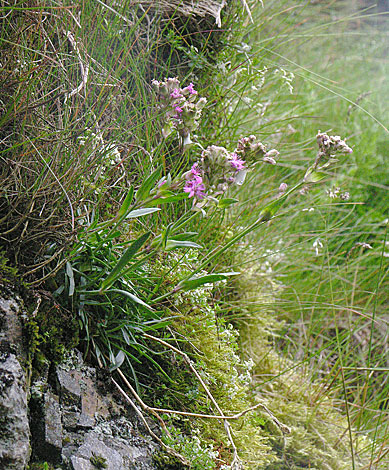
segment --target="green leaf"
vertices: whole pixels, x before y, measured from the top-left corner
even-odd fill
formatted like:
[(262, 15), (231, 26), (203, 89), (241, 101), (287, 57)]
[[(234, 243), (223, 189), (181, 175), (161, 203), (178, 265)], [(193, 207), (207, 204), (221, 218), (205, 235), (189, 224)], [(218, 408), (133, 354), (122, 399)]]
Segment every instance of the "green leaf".
[(172, 226), (173, 228), (173, 223), (170, 223), (163, 232), (162, 235), (161, 239), (162, 241), (162, 245), (163, 249), (165, 249)]
[(175, 241), (182, 240), (188, 240), (198, 235), (198, 232), (183, 232), (185, 233), (178, 234), (170, 237), (171, 240), (177, 240)]
[(119, 260), (116, 265), (107, 277), (101, 284), (100, 294), (116, 281), (120, 276), (122, 272), (132, 258), (148, 239), (151, 233), (152, 232), (147, 232), (140, 237), (132, 243)]
[(307, 183), (315, 183), (320, 181), (328, 177), (328, 174), (324, 172), (318, 171), (314, 171), (310, 172), (308, 171), (304, 178), (304, 181)]
[(164, 320), (154, 320), (150, 322), (145, 322), (142, 326), (142, 331), (146, 332), (147, 331), (153, 331), (159, 329), (165, 328), (170, 325), (171, 325), (172, 319), (173, 318), (178, 318), (176, 317), (170, 317)]
[(170, 173), (168, 173), (166, 177), (163, 177), (159, 180), (157, 185), (159, 189), (159, 191), (162, 191), (171, 192), (166, 189), (169, 188), (171, 186), (172, 178)]
[(146, 178), (139, 188), (136, 193), (136, 198), (138, 201), (146, 199), (149, 195), (151, 189), (153, 188), (157, 181), (160, 177), (162, 169), (162, 165), (160, 165), (150, 176)]
[(260, 213), (261, 216), (263, 221), (267, 221), (274, 217), (275, 215), (285, 202), (289, 193), (286, 193), (277, 199), (272, 201), (266, 206), (264, 208)]
[(267, 221), (273, 218), (285, 201), (286, 200), (282, 198), (276, 199), (278, 200), (273, 201), (266, 206), (265, 207), (260, 213), (261, 217), (263, 221)]
[(178, 248), (194, 248), (198, 249), (202, 248), (202, 246), (194, 242), (183, 240), (181, 240), (183, 241), (171, 239), (167, 241), (166, 246), (166, 250), (172, 250)]
[(162, 187), (163, 188), (158, 188), (158, 193), (162, 199), (163, 198), (173, 196), (175, 195), (175, 193), (169, 189), (165, 189)]
[(113, 362), (111, 357), (111, 364), (109, 368), (109, 369), (111, 372), (115, 370), (121, 366), (124, 361), (126, 357), (125, 353), (121, 350), (119, 350), (118, 354), (113, 358)]
[(285, 193), (274, 200), (264, 207), (260, 213), (260, 216), (255, 224), (267, 221), (274, 217), (278, 211), (283, 205), (291, 194), (295, 192), (303, 186), (304, 186), (304, 182), (300, 182)]
[(172, 203), (181, 201), (188, 198), (188, 193), (178, 193), (180, 194), (165, 197), (161, 197), (153, 200), (148, 203), (150, 205), (154, 205), (152, 206), (159, 205), (168, 203)]
[(131, 345), (132, 343), (132, 342), (126, 330), (124, 329), (126, 328), (122, 328), (121, 330), (124, 340), (125, 341), (127, 345)]
[(227, 273), (210, 274), (202, 276), (196, 278), (192, 278), (185, 281), (179, 282), (178, 287), (185, 291), (195, 289), (203, 285), (208, 283), (212, 283), (223, 280), (227, 279), (228, 277), (240, 274), (239, 272), (231, 272)]
[(151, 311), (153, 311), (153, 308), (143, 301), (138, 297), (130, 292), (119, 289), (112, 289), (108, 292), (114, 292), (125, 296), (129, 298), (136, 303), (143, 306), (144, 307)]
[(160, 208), (144, 208), (140, 209), (137, 209), (132, 211), (127, 214), (126, 219), (135, 218), (141, 217), (155, 212), (160, 210)]
[(134, 188), (135, 187), (131, 186), (127, 195), (122, 205), (117, 214), (117, 218), (120, 219), (124, 218), (126, 215), (130, 207), (133, 197), (134, 192)]
[(75, 289), (75, 283), (73, 270), (71, 265), (70, 262), (67, 262), (66, 265), (66, 273), (69, 279), (69, 296), (73, 296)]
[(225, 208), (233, 204), (235, 204), (239, 202), (239, 200), (234, 198), (223, 198), (225, 199), (221, 199), (218, 204), (218, 208), (224, 209)]
[(103, 364), (105, 365), (105, 359), (99, 347), (95, 343), (94, 348), (96, 355), (97, 359), (100, 359)]

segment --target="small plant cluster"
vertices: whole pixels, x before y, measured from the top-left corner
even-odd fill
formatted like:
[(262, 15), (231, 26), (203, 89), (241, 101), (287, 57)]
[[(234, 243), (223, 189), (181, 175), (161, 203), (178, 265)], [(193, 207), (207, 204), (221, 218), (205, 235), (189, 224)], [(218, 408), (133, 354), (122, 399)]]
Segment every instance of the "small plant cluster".
[(313, 165), (309, 167), (304, 177), (304, 181), (307, 183), (320, 181), (322, 179), (327, 175), (323, 172), (331, 166), (338, 161), (337, 154), (348, 154), (352, 153), (352, 150), (340, 136), (330, 136), (319, 131), (316, 137), (319, 149), (315, 161)]
[(257, 163), (261, 158), (263, 162), (274, 165), (276, 164), (276, 159), (279, 155), (279, 152), (275, 149), (267, 150), (267, 146), (261, 142), (257, 141), (256, 135), (250, 135), (250, 136), (241, 138), (238, 142), (236, 153), (239, 156), (244, 156), (246, 160), (250, 163)]
[(339, 199), (343, 201), (347, 201), (350, 197), (350, 193), (347, 191), (342, 191), (340, 187), (333, 187), (327, 190), (326, 191), (326, 192), (331, 199)]
[[(262, 268), (269, 282), (281, 271), (279, 259), (289, 245), (283, 284), (292, 284), (303, 310), (299, 326), (298, 356), (313, 362), (318, 346), (326, 363), (318, 374), (328, 373), (328, 384), (339, 384), (336, 374), (341, 361), (345, 404), (352, 402), (351, 423), (359, 425), (359, 417), (370, 413), (377, 422), (384, 416), (387, 387), (377, 388), (376, 377), (385, 370), (384, 349), (375, 338), (386, 333), (379, 323), (380, 303), (367, 296), (385, 285), (384, 258), (378, 268), (376, 246), (382, 242), (382, 258), (387, 257), (387, 239), (373, 239), (372, 226), (362, 230), (359, 217), (352, 229), (354, 240), (336, 234), (337, 242), (313, 232), (314, 219), (324, 212), (313, 208), (306, 234), (296, 211), (292, 211), (282, 234), (269, 223), (286, 200), (300, 188), (304, 191), (331, 174), (339, 155), (351, 154), (351, 149), (341, 137), (318, 132), (318, 154), (304, 176), (298, 173), (296, 162), (288, 183), (269, 183), (273, 178), (252, 178), (253, 184), (265, 187), (259, 201), (272, 193), (271, 203), (263, 202), (258, 219), (246, 228), (252, 210), (224, 213), (224, 209), (240, 201), (224, 196), (238, 187), (257, 163), (276, 165), (279, 153), (248, 133), (273, 135), (275, 140), (309, 142), (312, 134), (305, 111), (313, 106), (309, 102), (290, 120), (290, 102), (279, 93), (293, 92), (294, 75), (266, 58), (263, 37), (256, 51), (247, 26), (235, 29), (243, 41), (236, 49), (227, 47), (213, 70), (221, 69), (222, 79), (210, 80), (206, 51), (187, 44), (188, 37), (166, 27), (166, 15), (160, 28), (150, 14), (115, 4), (115, 9), (86, 0), (74, 16), (67, 9), (43, 12), (38, 1), (26, 7), (9, 7), (3, 20), (0, 69), (5, 73), (0, 100), (2, 156), (2, 235), (9, 247), (16, 246), (14, 261), (26, 271), (25, 280), (40, 283), (68, 308), (60, 315), (58, 305), (39, 304), (26, 322), (24, 331), (34, 363), (60, 359), (64, 348), (76, 343), (79, 325), (86, 354), (91, 350), (99, 364), (133, 379), (139, 393), (151, 370), (158, 370), (169, 381), (168, 392), (177, 385), (173, 408), (217, 415), (217, 419), (190, 420), (190, 426), (201, 431), (172, 432), (168, 444), (184, 455), (194, 468), (226, 470), (236, 446), (247, 468), (319, 467), (323, 457), (326, 468), (352, 468), (349, 459), (343, 464), (336, 454), (324, 456), (326, 440), (347, 454), (338, 436), (344, 425), (328, 426), (325, 413), (317, 413), (300, 380), (304, 375), (285, 373), (293, 364), (285, 363), (265, 345), (271, 321), (263, 318), (263, 298), (255, 312), (247, 307), (248, 282), (241, 283), (236, 310), (223, 289), (223, 300), (218, 303), (214, 282), (225, 282), (232, 273), (213, 273), (219, 255), (224, 265), (248, 268), (241, 255), (231, 262), (237, 244), (247, 252), (246, 236), (266, 224), (265, 237), (251, 237), (253, 260), (258, 261), (258, 250), (267, 256)], [(227, 435), (222, 414), (232, 415), (250, 407), (252, 363), (239, 358), (245, 321), (236, 320), (239, 330), (228, 323), (230, 314), (242, 319), (246, 308), (248, 317), (257, 316), (265, 332), (252, 338), (259, 349), (254, 371), (266, 406), (294, 428), (292, 435), (278, 438), (273, 429), (266, 435), (262, 414), (251, 412), (230, 422), (234, 433)], [(363, 135), (367, 145), (360, 154), (374, 154), (376, 158), (353, 157), (356, 181), (368, 175), (384, 185), (386, 145), (368, 129), (350, 129), (359, 110), (359, 98), (347, 116), (345, 131), (354, 136)], [(309, 248), (338, 271), (329, 283), (323, 272), (313, 286), (305, 272), (318, 268), (318, 261), (304, 252), (304, 267), (293, 268), (293, 246), (293, 221), (297, 221), (297, 234), (301, 238), (308, 234)], [(207, 101), (196, 84), (182, 85), (178, 78), (164, 78), (181, 72), (174, 62), (207, 74), (210, 108), (208, 124), (198, 132)], [(190, 388), (185, 395), (164, 361), (186, 350), (191, 362), (221, 408), (210, 402), (193, 370), (186, 363), (186, 374), (176, 366), (181, 386), (190, 375)], [(333, 201), (324, 200), (339, 224), (351, 206), (337, 207), (350, 196), (335, 185), (326, 192)], [(379, 206), (378, 186), (360, 185), (360, 192), (370, 191), (369, 204), (378, 215), (380, 235), (387, 220)], [(328, 315), (328, 299), (336, 307), (342, 289), (348, 297), (348, 275), (354, 275), (352, 294), (341, 314)], [(355, 318), (360, 309), (370, 319), (369, 304), (374, 307), (371, 325), (363, 329)], [(276, 441), (279, 464), (266, 461), (270, 441)], [(377, 441), (370, 457), (373, 467), (386, 450)], [(156, 93), (156, 107), (150, 106), (150, 88), (145, 78), (162, 73), (151, 84)], [(0, 252), (3, 283), (17, 277), (4, 263)], [(167, 49), (150, 45), (153, 35), (167, 39)], [(354, 368), (355, 351), (361, 350), (363, 373)], [(104, 459), (93, 455), (90, 464), (104, 468)], [(300, 85), (298, 76), (293, 102), (299, 107)], [(296, 309), (279, 306), (290, 320)], [(359, 204), (353, 212), (365, 215), (367, 205)], [(172, 154), (179, 141), (180, 160), (175, 162)], [(278, 16), (268, 10), (260, 15), (264, 20)], [(226, 231), (220, 221), (236, 218)], [(136, 27), (123, 27), (122, 19), (136, 23)], [(308, 301), (316, 321), (308, 321)], [(342, 259), (347, 261), (347, 272), (340, 271)], [(257, 278), (253, 291), (263, 293)], [(272, 2), (275, 13), (280, 11), (279, 2)], [(165, 156), (172, 162), (167, 175)], [(282, 171), (285, 176), (289, 165), (284, 160)], [(334, 352), (337, 341), (336, 360), (325, 352)], [(321, 320), (315, 315), (321, 307), (324, 313)], [(43, 272), (38, 282), (37, 262)], [(349, 311), (350, 337), (346, 335)], [(170, 49), (171, 58), (159, 51)], [(247, 204), (254, 200), (248, 189)], [(300, 127), (298, 113), (306, 120)], [(326, 330), (330, 341), (322, 343)], [(340, 329), (333, 334), (338, 318)], [(281, 341), (286, 343), (292, 328)], [(321, 336), (311, 335), (317, 327)], [(157, 119), (163, 124), (155, 131)], [(246, 197), (241, 188), (238, 199)], [(311, 102), (313, 93), (304, 93)]]
[[(188, 461), (192, 470), (212, 470), (216, 469), (216, 460), (219, 454), (219, 452), (213, 449), (212, 445), (204, 445), (200, 439), (200, 429), (193, 429), (191, 435), (189, 436), (182, 434), (180, 430), (174, 427), (169, 427), (169, 435), (163, 436), (163, 441), (170, 447), (174, 449), (186, 458)], [(167, 462), (162, 457), (160, 460), (161, 470), (166, 467)], [(224, 468), (227, 470), (227, 466)]]
[(242, 184), (246, 171), (246, 162), (238, 156), (236, 152), (230, 152), (223, 147), (213, 145), (208, 147), (202, 152), (200, 161), (195, 163), (190, 170), (185, 176), (187, 180), (184, 187), (184, 191), (189, 193), (189, 197), (195, 197), (199, 199), (207, 198), (209, 200), (214, 199), (218, 196), (223, 195), (233, 183)]
[(207, 101), (205, 97), (200, 98), (192, 83), (185, 87), (181, 87), (178, 78), (168, 78), (163, 81), (153, 80), (152, 84), (157, 93), (158, 105), (163, 121), (162, 130), (163, 137), (166, 138), (175, 130), (183, 141), (184, 146), (191, 143), (191, 133), (198, 128), (202, 111)]
[(80, 147), (80, 151), (86, 154), (87, 158), (90, 163), (94, 162), (95, 171), (91, 171), (81, 176), (81, 182), (83, 186), (84, 195), (88, 194), (89, 190), (91, 190), (97, 195), (101, 193), (103, 187), (107, 186), (111, 168), (120, 166), (122, 159), (118, 146), (112, 142), (105, 142), (104, 138), (101, 131), (92, 132), (89, 128), (76, 139)]
[[(236, 184), (241, 185), (244, 181), (248, 170), (259, 161), (275, 165), (279, 153), (276, 149), (267, 150), (266, 145), (258, 141), (254, 135), (250, 135), (239, 140), (234, 151), (230, 152), (225, 147), (213, 145), (209, 146), (203, 150), (199, 159), (192, 166), (189, 172), (184, 174), (184, 184), (183, 191), (196, 200), (204, 200), (202, 204), (194, 204), (198, 207), (204, 207), (207, 202), (213, 201), (220, 205), (219, 200), (215, 199), (225, 193), (231, 185)], [(157, 92), (158, 108), (161, 112), (163, 120), (162, 135), (167, 139), (175, 129), (183, 142), (184, 147), (193, 143), (190, 137), (192, 132), (198, 128), (202, 110), (207, 102), (206, 98), (200, 98), (192, 83), (185, 87), (181, 87), (178, 78), (167, 78), (163, 82), (155, 80), (151, 83)], [(173, 188), (179, 186), (181, 180), (178, 178), (172, 182), (168, 178), (160, 180), (159, 188), (168, 189), (169, 184)], [(221, 208), (238, 201), (230, 199), (221, 202)]]
[[(238, 233), (199, 262), (197, 256), (186, 262), (185, 254), (176, 259), (175, 267), (170, 268), (160, 277), (153, 271), (159, 258), (167, 265), (173, 249), (202, 249), (195, 241), (198, 233), (189, 231), (191, 221), (199, 214), (205, 215), (204, 207), (215, 202), (218, 209), (223, 209), (239, 201), (223, 197), (232, 184), (243, 184), (247, 172), (260, 162), (275, 165), (279, 152), (268, 148), (254, 136), (240, 138), (232, 153), (224, 147), (213, 145), (206, 147), (188, 171), (179, 173), (174, 179), (170, 174), (162, 176), (163, 166), (159, 166), (135, 189), (131, 186), (116, 215), (100, 220), (94, 209), (79, 218), (80, 227), (78, 241), (71, 251), (56, 296), (65, 301), (66, 305), (77, 312), (84, 335), (86, 350), (92, 349), (100, 365), (109, 367), (111, 371), (122, 370), (138, 384), (137, 368), (145, 361), (164, 374), (157, 357), (159, 352), (150, 347), (149, 340), (158, 340), (159, 331), (165, 331), (172, 320), (162, 301), (167, 299), (176, 305), (174, 299), (182, 295), (202, 297), (205, 291), (209, 300), (208, 285), (225, 280), (236, 272), (212, 273), (212, 267), (215, 260), (241, 239), (274, 216), (288, 196), (303, 184), (316, 181), (304, 181), (288, 191), (285, 182), (279, 189), (279, 196), (264, 207), (258, 220), (247, 228), (241, 228)], [(200, 97), (192, 84), (182, 88), (177, 78), (169, 78), (162, 82), (152, 82), (157, 91), (163, 122), (162, 134), (166, 139), (175, 131), (186, 147), (189, 143), (191, 134), (199, 125), (199, 119), (206, 100)], [(214, 355), (223, 344), (228, 362), (223, 371), (209, 373), (208, 367), (202, 367), (197, 378), (218, 392), (221, 406), (230, 413), (240, 412), (247, 404), (246, 395), (251, 376), (252, 362), (241, 363), (230, 344), (235, 344), (234, 329), (226, 327), (219, 330)], [(330, 144), (319, 142), (319, 154), (312, 168), (312, 173), (325, 168), (335, 159), (334, 153), (346, 149), (340, 140), (328, 136)], [(146, 230), (143, 217), (164, 213), (167, 206), (170, 214), (166, 227), (153, 224), (153, 230)], [(233, 451), (232, 462), (239, 467), (240, 458), (230, 430), (230, 425), (226, 420), (224, 429)], [(199, 468), (212, 468), (209, 449), (205, 450)], [(201, 455), (196, 438), (186, 442), (197, 456)], [(192, 207), (183, 211), (182, 201), (193, 199)], [(215, 313), (212, 309), (212, 321), (209, 326), (210, 330), (215, 330)], [(107, 155), (111, 158), (111, 146), (103, 146)], [(179, 270), (180, 263), (184, 263), (188, 269)], [(266, 445), (260, 442), (259, 449)], [(208, 310), (206, 320), (210, 322)], [(89, 136), (93, 141), (99, 138)], [(217, 408), (220, 415), (224, 412)]]
[(213, 197), (224, 194), (232, 184), (236, 184), (241, 185), (244, 181), (248, 170), (261, 160), (266, 163), (276, 164), (275, 158), (279, 155), (278, 151), (274, 149), (267, 151), (266, 145), (256, 140), (256, 136), (252, 135), (248, 137), (244, 137), (239, 140), (236, 149), (231, 153), (224, 147), (212, 145), (207, 147), (201, 154), (201, 159), (193, 165), (190, 172), (187, 176), (188, 180), (184, 190), (192, 195), (201, 199), (205, 197), (205, 188), (207, 188), (207, 195)]

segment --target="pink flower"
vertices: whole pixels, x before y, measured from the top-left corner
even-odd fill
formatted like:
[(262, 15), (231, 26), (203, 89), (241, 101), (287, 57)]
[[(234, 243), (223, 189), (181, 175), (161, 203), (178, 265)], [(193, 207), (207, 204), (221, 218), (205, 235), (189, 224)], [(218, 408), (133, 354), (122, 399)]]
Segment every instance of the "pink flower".
[(244, 169), (245, 165), (246, 162), (244, 160), (240, 159), (238, 155), (235, 152), (231, 154), (232, 159), (229, 161), (231, 165), (235, 170), (239, 171), (243, 169)]
[(187, 181), (184, 187), (184, 192), (189, 193), (189, 197), (196, 197), (199, 199), (203, 199), (205, 196), (205, 187), (202, 181), (203, 181), (201, 176), (196, 176), (192, 179)]
[(281, 195), (285, 193), (288, 187), (289, 186), (285, 183), (281, 183), (279, 187), (279, 194)]
[(183, 96), (180, 92), (181, 91), (177, 88), (176, 87), (170, 95), (171, 97), (175, 99), (180, 98)]
[(198, 165), (197, 161), (191, 168), (191, 174), (195, 176), (196, 177), (201, 177), (202, 172)]
[(176, 112), (175, 116), (173, 117), (177, 118), (180, 118), (180, 114), (184, 111), (183, 110), (179, 105), (175, 105), (174, 108), (174, 109)]
[(190, 91), (188, 92), (192, 95), (196, 95), (198, 92), (194, 89), (193, 84), (194, 83), (190, 83), (185, 89), (185, 91)]

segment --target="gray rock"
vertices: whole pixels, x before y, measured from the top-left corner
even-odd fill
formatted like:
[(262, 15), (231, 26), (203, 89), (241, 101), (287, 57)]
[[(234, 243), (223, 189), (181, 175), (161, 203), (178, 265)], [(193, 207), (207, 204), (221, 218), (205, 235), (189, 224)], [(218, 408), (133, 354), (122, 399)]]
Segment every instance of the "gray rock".
[[(156, 470), (152, 460), (152, 453), (157, 447), (146, 440), (138, 437), (135, 444), (132, 438), (125, 439), (106, 434), (100, 433), (97, 428), (87, 434), (83, 443), (77, 450), (71, 452), (67, 451), (67, 459), (70, 461), (72, 470), (96, 470), (96, 461), (102, 462), (108, 470), (120, 469), (121, 470)], [(106, 423), (105, 432), (108, 433), (110, 426), (115, 426), (114, 422), (110, 423)]]
[(34, 454), (43, 460), (49, 461), (53, 463), (61, 463), (62, 440), (63, 434), (61, 416), (61, 411), (58, 397), (48, 390), (44, 394), (42, 399), (38, 399), (31, 403), (32, 410), (31, 419), (31, 427), (33, 440)]
[(65, 429), (70, 430), (75, 430), (77, 427), (78, 422), (80, 418), (80, 414), (79, 412), (71, 411), (64, 410), (62, 414), (62, 422)]
[(111, 447), (108, 447), (103, 441), (99, 439), (98, 434), (92, 433), (88, 434), (83, 445), (78, 448), (76, 455), (72, 456), (70, 460), (72, 465), (73, 470), (96, 470), (96, 465), (93, 464), (94, 459), (99, 459), (104, 462), (106, 470), (115, 470), (120, 469), (125, 470), (123, 463), (123, 458), (119, 452)]
[(95, 424), (95, 419), (88, 415), (84, 413), (81, 413), (78, 420), (77, 425), (80, 428), (88, 429), (89, 428), (93, 428)]
[(61, 401), (64, 405), (74, 405), (80, 408), (81, 404), (81, 389), (79, 380), (81, 375), (79, 371), (69, 371), (64, 369), (60, 367), (57, 367), (57, 378), (59, 386)]
[(63, 428), (62, 451), (62, 462), (73, 470), (95, 470), (99, 467), (118, 470), (156, 470), (152, 460), (152, 455), (158, 446), (142, 436), (135, 418), (134, 420), (126, 418), (126, 411), (124, 407), (116, 403), (111, 393), (99, 389), (95, 369), (87, 366), (83, 363), (81, 356), (73, 353), (68, 362), (56, 367), (56, 384), (59, 395)]
[(109, 436), (105, 436), (94, 431), (90, 431), (86, 436), (84, 442), (70, 458), (71, 466), (72, 470), (97, 470), (99, 461), (107, 470), (136, 470), (155, 470), (155, 466), (152, 461), (151, 447), (148, 446), (148, 442), (144, 440), (140, 446), (130, 445), (128, 441), (120, 438)]
[(71, 466), (72, 470), (96, 470), (96, 466), (92, 465), (92, 463), (88, 460), (84, 458), (75, 456), (71, 456)]
[(53, 452), (59, 454), (61, 450), (62, 446), (62, 431), (61, 414), (59, 405), (59, 401), (58, 397), (50, 392), (45, 393), (44, 407), (45, 427), (45, 444), (53, 448)]
[(88, 429), (92, 429), (95, 424), (95, 419), (83, 413), (72, 411), (64, 410), (62, 413), (62, 419), (63, 425), (67, 430)]
[[(0, 292), (0, 343), (2, 346), (2, 350), (9, 349), (21, 356), (23, 356), (22, 343), (22, 328), (19, 316), (22, 312), (21, 300), (16, 295), (14, 296), (10, 295), (6, 297), (5, 292)], [(1, 287), (2, 291), (5, 288)]]
[(27, 398), (25, 376), (22, 367), (14, 354), (8, 353), (2, 353), (0, 365), (0, 468), (3, 470), (21, 470), (25, 468), (29, 460), (30, 454), (29, 436), (30, 438), (27, 408)]
[(0, 469), (5, 470), (21, 470), (25, 468), (29, 460), (31, 451), (29, 441), (30, 434), (29, 430), (26, 383), (25, 374), (17, 357), (23, 358), (22, 337), (22, 329), (19, 316), (23, 313), (21, 300), (1, 286), (0, 299)]

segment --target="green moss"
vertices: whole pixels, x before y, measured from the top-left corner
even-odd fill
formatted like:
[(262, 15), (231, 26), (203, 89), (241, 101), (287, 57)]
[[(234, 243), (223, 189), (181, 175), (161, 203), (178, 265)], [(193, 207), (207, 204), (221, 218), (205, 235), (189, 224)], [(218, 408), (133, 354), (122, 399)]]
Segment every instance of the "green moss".
[[(175, 450), (181, 455), (186, 458), (190, 465), (190, 470), (212, 470), (216, 469), (215, 457), (217, 456), (218, 452), (214, 450), (211, 445), (203, 445), (199, 437), (199, 429), (192, 431), (192, 435), (185, 435), (177, 428), (173, 426), (169, 428), (170, 435), (164, 434), (163, 440), (167, 445)], [(163, 451), (157, 454), (154, 459), (160, 469), (180, 470), (186, 467), (175, 457)]]
[(10, 284), (15, 284), (15, 281), (20, 282), (20, 281), (18, 277), (18, 273), (16, 268), (9, 265), (9, 261), (7, 257), (6, 256), (4, 251), (0, 249), (0, 283), (1, 285)]
[(54, 470), (55, 467), (51, 464), (46, 462), (35, 462), (37, 463), (33, 463), (28, 466), (28, 470)]
[(92, 456), (89, 459), (92, 465), (99, 469), (103, 469), (108, 467), (107, 462), (105, 458), (101, 456), (99, 456), (92, 452)]
[(23, 334), (28, 356), (28, 362), (33, 368), (34, 373), (39, 374), (47, 365), (47, 361), (56, 364), (62, 361), (66, 350), (76, 347), (78, 343), (78, 324), (71, 314), (62, 309), (52, 301), (47, 300), (43, 300), (35, 314), (30, 314), (23, 324)]
[[(291, 433), (283, 434), (269, 415), (264, 414), (265, 423), (262, 434), (268, 436), (273, 454), (278, 458), (266, 466), (266, 470), (278, 470), (310, 468), (317, 470), (347, 470), (353, 467), (349, 438), (348, 425), (344, 416), (335, 409), (336, 404), (325, 395), (320, 384), (312, 380), (307, 369), (281, 356), (274, 348), (274, 339), (280, 326), (274, 319), (272, 308), (274, 294), (280, 288), (273, 282), (265, 281), (254, 268), (240, 278), (237, 287), (242, 304), (249, 306), (247, 321), (241, 322), (241, 349), (254, 360), (254, 386), (257, 391), (257, 396), (279, 421), (290, 428)], [(366, 449), (367, 439), (353, 434), (354, 450)], [(362, 465), (367, 463), (362, 456), (358, 456), (356, 462)]]
[[(211, 309), (207, 312), (201, 309), (201, 304), (199, 308), (190, 310), (174, 324), (175, 329), (188, 338), (198, 352), (196, 366), (217, 402), (225, 414), (230, 415), (236, 414), (249, 408), (255, 404), (249, 386), (250, 368), (242, 362), (237, 354), (237, 331), (224, 323), (220, 318), (217, 324), (217, 313)], [(244, 414), (241, 418), (230, 422), (234, 435), (235, 443), (238, 447), (240, 456), (248, 468), (261, 468), (272, 460), (268, 443), (259, 425), (258, 412)], [(231, 449), (228, 444), (223, 423), (215, 419), (196, 420), (203, 442), (212, 443), (215, 448), (219, 449), (219, 456), (222, 460), (229, 461), (231, 454)], [(211, 407), (203, 389), (199, 385), (199, 391), (203, 404), (200, 410), (195, 406), (197, 412), (219, 414)]]
[[(45, 364), (48, 359), (51, 362), (57, 363), (61, 361), (66, 350), (73, 348), (78, 344), (78, 323), (71, 313), (59, 307), (51, 297), (41, 297), (39, 293), (35, 294), (33, 290), (27, 288), (23, 283), (16, 268), (10, 266), (4, 252), (0, 250), (0, 286), (4, 286), (8, 290), (14, 294), (20, 294), (26, 306), (29, 306), (28, 313), (23, 319), (23, 341), (27, 358), (25, 366), (28, 370), (32, 367), (38, 373)], [(37, 299), (41, 299), (40, 303), (36, 311)], [(33, 303), (30, 299), (34, 299)]]
[[(309, 468), (319, 470), (344, 470), (352, 468), (347, 421), (344, 416), (335, 409), (335, 404), (323, 394), (320, 384), (313, 381), (308, 372), (280, 355), (275, 348), (275, 339), (281, 327), (272, 310), (273, 300), (279, 286), (271, 281), (267, 281), (253, 268), (238, 280), (230, 300), (240, 318), (233, 327), (214, 306), (211, 289), (203, 287), (192, 292), (178, 294), (167, 315), (177, 315), (171, 326), (176, 338), (186, 338), (186, 342), (177, 343), (181, 349), (189, 355), (202, 378), (225, 414), (230, 415), (246, 410), (260, 401), (270, 412), (263, 407), (230, 422), (237, 447), (245, 469), (272, 470)], [(180, 356), (172, 353), (164, 364), (164, 370), (169, 374), (171, 382), (159, 376), (160, 393), (155, 392), (149, 399), (157, 406), (200, 413), (217, 414), (202, 387)], [(194, 430), (199, 429), (198, 444), (202, 449), (208, 449), (209, 467), (215, 462), (226, 465), (231, 461), (232, 450), (227, 438), (223, 423), (215, 419), (201, 419), (189, 417), (174, 418), (170, 415), (164, 418), (177, 432), (167, 443), (190, 460), (190, 450), (195, 438)], [(181, 469), (180, 464), (164, 453), (157, 457), (161, 460), (160, 468)], [(357, 453), (369, 444), (366, 439), (353, 434), (353, 443)], [(358, 456), (357, 463), (366, 464), (363, 457)], [(186, 272), (182, 269), (176, 275), (182, 277)], [(191, 261), (189, 254), (183, 265)], [(250, 358), (253, 362), (253, 367), (250, 371)], [(251, 376), (256, 378), (250, 383)]]
[(164, 451), (159, 451), (153, 455), (153, 460), (158, 470), (185, 470), (187, 469), (178, 459)]
[[(217, 309), (213, 304), (211, 291), (208, 286), (188, 292), (179, 294), (175, 297), (174, 306), (168, 314), (177, 316), (170, 326), (178, 338), (186, 338), (186, 342), (180, 342), (179, 347), (190, 356), (197, 370), (221, 408), (226, 415), (232, 415), (248, 409), (255, 404), (250, 388), (250, 362), (243, 362), (239, 355), (238, 332), (232, 325), (224, 321)], [(204, 461), (194, 468), (217, 468), (211, 465), (227, 465), (231, 462), (232, 448), (228, 440), (223, 422), (217, 419), (184, 417), (174, 418), (170, 416), (165, 419), (181, 431), (168, 444), (187, 457), (193, 466), (194, 464), (189, 457), (191, 448), (196, 445), (205, 450), (203, 455), (208, 461), (206, 467)], [(172, 381), (168, 382), (159, 377), (165, 388), (162, 393), (157, 395), (157, 406), (205, 414), (218, 415), (201, 384), (195, 376), (188, 368), (180, 356), (172, 354), (170, 358), (170, 368), (167, 360), (165, 367)], [(238, 419), (230, 422), (234, 438), (239, 454), (247, 469), (263, 468), (276, 458), (261, 427), (264, 421), (261, 415), (256, 411), (244, 415)], [(195, 253), (189, 253), (181, 264), (181, 270), (175, 273), (177, 279), (172, 279), (173, 284), (186, 273), (185, 267), (193, 261)], [(197, 428), (198, 435), (193, 434)], [(165, 266), (169, 261), (164, 259)]]

